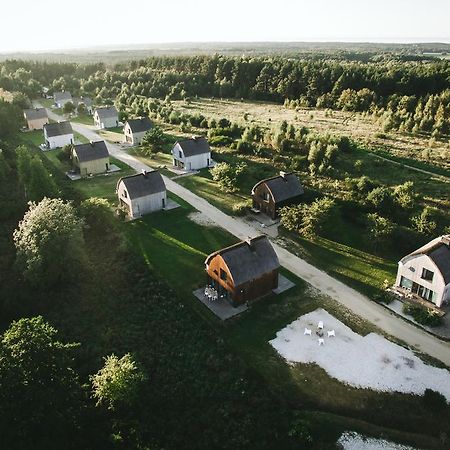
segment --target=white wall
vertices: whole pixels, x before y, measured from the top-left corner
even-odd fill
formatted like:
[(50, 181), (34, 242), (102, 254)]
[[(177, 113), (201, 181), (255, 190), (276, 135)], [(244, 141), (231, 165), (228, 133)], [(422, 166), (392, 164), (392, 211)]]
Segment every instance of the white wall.
[(105, 118), (100, 120), (97, 114), (94, 114), (94, 120), (96, 127), (100, 129), (107, 128), (112, 128), (118, 126), (118, 117)]
[(126, 189), (124, 183), (120, 182), (118, 189), (118, 195), (119, 199), (128, 205), (130, 212), (130, 218), (137, 218), (149, 213), (156, 211), (162, 210), (167, 204), (167, 198), (166, 191), (149, 195), (135, 199), (130, 199), (128, 193), (125, 194)]
[(68, 134), (66, 135), (62, 135), (51, 137), (47, 137), (45, 134), (45, 139), (48, 144), (47, 146), (51, 149), (62, 147), (69, 144), (73, 144), (74, 142), (74, 135), (72, 134)]
[[(435, 302), (436, 306), (440, 307), (445, 298), (444, 295), (444, 291), (446, 287), (441, 273), (428, 255), (414, 255), (404, 260), (402, 264), (400, 260), (396, 282), (396, 286), (400, 286), (400, 282), (402, 276), (435, 292), (436, 293)], [(421, 278), (423, 268), (427, 269), (434, 273), (433, 279), (432, 281), (428, 281)], [(446, 295), (450, 295), (450, 289), (448, 289)]]
[[(177, 143), (172, 150), (172, 155), (174, 159), (183, 162), (185, 170), (197, 170), (208, 167), (211, 163), (211, 154), (210, 152), (189, 157), (185, 157), (184, 153), (180, 145)], [(179, 154), (180, 150), (182, 155), (180, 158)]]

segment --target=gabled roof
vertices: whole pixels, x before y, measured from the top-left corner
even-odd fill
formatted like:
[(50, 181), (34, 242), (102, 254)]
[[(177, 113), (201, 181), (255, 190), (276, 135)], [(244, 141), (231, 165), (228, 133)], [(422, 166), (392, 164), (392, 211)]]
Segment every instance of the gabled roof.
[(73, 151), (78, 158), (79, 162), (86, 162), (109, 157), (109, 153), (105, 141), (98, 141), (85, 144), (73, 145)]
[(131, 119), (127, 120), (127, 122), (133, 134), (134, 133), (138, 133), (145, 132), (149, 130), (154, 126), (148, 117), (141, 117), (143, 118)]
[(163, 192), (167, 189), (161, 175), (158, 171), (154, 170), (154, 171), (142, 173), (120, 178), (117, 184), (118, 189), (120, 182), (123, 182), (127, 190), (129, 198), (132, 199), (143, 197), (157, 193)]
[(247, 241), (243, 241), (232, 246), (223, 249), (213, 253), (207, 257), (205, 264), (208, 265), (211, 259), (219, 255), (221, 256), (228, 268), (234, 282), (235, 286), (239, 286), (247, 282), (258, 278), (279, 268), (280, 264), (277, 256), (270, 242), (266, 236), (259, 236)]
[(202, 154), (210, 152), (210, 147), (208, 142), (206, 138), (202, 136), (198, 137), (193, 137), (189, 139), (178, 141), (175, 145), (179, 144), (182, 149), (185, 156), (186, 157)]
[(281, 202), (298, 196), (303, 194), (304, 190), (297, 176), (293, 173), (288, 173), (280, 172), (280, 175), (265, 179), (259, 182), (254, 186), (252, 190), (252, 194), (259, 185), (264, 183), (272, 193), (273, 199), (275, 203)]
[(87, 107), (92, 106), (92, 99), (89, 97), (82, 97), (84, 96), (77, 98), (79, 97), (72, 99), (74, 100), (74, 104), (78, 105), (78, 104), (82, 103)]
[(113, 106), (109, 106), (111, 107), (103, 107), (97, 108), (94, 112), (94, 114), (97, 113), (99, 118), (101, 119), (110, 118), (114, 118), (118, 117), (118, 113), (117, 109)]
[(420, 255), (427, 255), (435, 264), (441, 273), (444, 279), (446, 285), (450, 283), (450, 235), (444, 235), (434, 239), (428, 243), (401, 259), (401, 263), (404, 263), (409, 258)]
[(70, 122), (66, 121), (65, 122), (61, 122), (45, 124), (44, 127), (44, 132), (45, 130), (47, 136), (50, 137), (58, 136), (62, 135), (73, 134), (72, 126), (71, 126)]
[(68, 100), (72, 101), (72, 97), (70, 92), (68, 91), (65, 91), (61, 92), (55, 92), (54, 94), (54, 98), (55, 102), (59, 102), (64, 100)]
[(47, 112), (45, 108), (36, 108), (34, 109), (30, 109), (24, 110), (24, 115), (27, 120), (45, 119), (48, 118)]

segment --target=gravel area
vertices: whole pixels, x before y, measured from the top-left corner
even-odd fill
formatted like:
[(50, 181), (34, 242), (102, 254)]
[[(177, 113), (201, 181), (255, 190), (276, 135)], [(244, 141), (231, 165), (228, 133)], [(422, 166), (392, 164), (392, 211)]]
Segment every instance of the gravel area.
[[(379, 334), (373, 333), (363, 336), (356, 333), (323, 309), (318, 309), (310, 313), (302, 316), (278, 332), (276, 336), (270, 343), (288, 363), (314, 363), (320, 366), (332, 377), (346, 384), (359, 388), (364, 388), (386, 392), (395, 392), (422, 395), (427, 388), (441, 392), (450, 402), (450, 372), (445, 369), (437, 368), (426, 364), (411, 351), (391, 342)], [(319, 345), (319, 338), (316, 333), (319, 321), (323, 322), (324, 330), (323, 345)], [(335, 337), (328, 337), (327, 331), (335, 330)], [(305, 328), (311, 329), (312, 336), (304, 334)]]

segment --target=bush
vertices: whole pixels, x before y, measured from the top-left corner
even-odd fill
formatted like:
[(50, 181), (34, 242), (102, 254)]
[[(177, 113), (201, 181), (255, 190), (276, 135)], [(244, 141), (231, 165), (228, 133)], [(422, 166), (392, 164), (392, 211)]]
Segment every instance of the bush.
[(417, 304), (408, 303), (404, 303), (403, 308), (403, 312), (408, 315), (412, 316), (415, 321), (420, 324), (433, 327), (438, 326), (442, 324), (442, 317), (440, 316), (433, 310)]
[(379, 292), (373, 295), (373, 300), (374, 300), (379, 303), (388, 304), (393, 303), (391, 302), (395, 299), (394, 298), (389, 292), (382, 290), (379, 291)]
[(249, 207), (250, 207), (250, 203), (248, 202), (239, 202), (241, 203), (237, 203), (232, 206), (232, 211), (233, 215), (240, 216), (244, 215)]
[(435, 391), (431, 389), (426, 389), (423, 396), (423, 401), (425, 406), (429, 409), (433, 411), (440, 411), (444, 410), (447, 406), (447, 401), (444, 395), (439, 392)]
[(215, 136), (210, 138), (209, 141), (210, 145), (219, 146), (228, 146), (232, 144), (234, 140), (230, 137), (229, 136), (225, 136), (219, 135), (220, 136)]

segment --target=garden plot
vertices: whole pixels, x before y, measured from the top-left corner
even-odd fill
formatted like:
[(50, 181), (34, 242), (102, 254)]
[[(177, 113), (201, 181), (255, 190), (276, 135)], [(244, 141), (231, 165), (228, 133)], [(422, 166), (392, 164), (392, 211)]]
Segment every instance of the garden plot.
[[(275, 339), (269, 342), (285, 360), (291, 363), (313, 363), (319, 365), (332, 377), (342, 382), (355, 387), (387, 392), (397, 392), (422, 395), (427, 388), (440, 392), (450, 401), (450, 373), (446, 370), (427, 365), (417, 357), (411, 351), (389, 341), (380, 335), (373, 333), (363, 336), (356, 333), (323, 309), (318, 309), (299, 318), (278, 332)], [(323, 321), (324, 331), (324, 344), (319, 346), (318, 337), (315, 335), (319, 321)], [(327, 337), (328, 330), (335, 330), (335, 337)], [(312, 336), (304, 334), (305, 328), (312, 329)]]
[(353, 432), (346, 432), (339, 438), (338, 442), (344, 450), (416, 450), (412, 447), (398, 444), (382, 439), (368, 438)]

